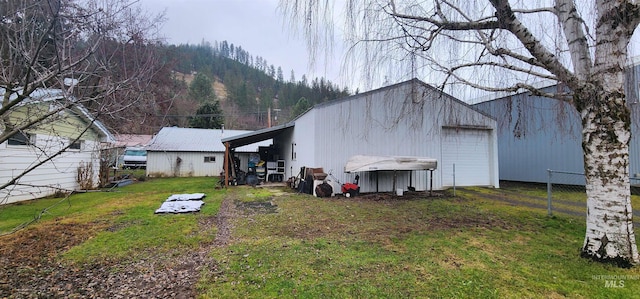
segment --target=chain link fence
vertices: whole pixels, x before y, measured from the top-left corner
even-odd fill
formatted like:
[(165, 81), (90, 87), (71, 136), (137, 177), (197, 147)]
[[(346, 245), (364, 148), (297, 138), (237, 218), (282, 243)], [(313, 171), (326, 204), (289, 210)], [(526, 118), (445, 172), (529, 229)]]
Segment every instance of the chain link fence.
[[(547, 204), (548, 214), (552, 215), (554, 204), (561, 204), (569, 206), (582, 207), (586, 207), (586, 188), (585, 190), (586, 181), (584, 173), (551, 170), (547, 170)], [(630, 177), (631, 193), (635, 195), (640, 195), (640, 177), (636, 176)]]

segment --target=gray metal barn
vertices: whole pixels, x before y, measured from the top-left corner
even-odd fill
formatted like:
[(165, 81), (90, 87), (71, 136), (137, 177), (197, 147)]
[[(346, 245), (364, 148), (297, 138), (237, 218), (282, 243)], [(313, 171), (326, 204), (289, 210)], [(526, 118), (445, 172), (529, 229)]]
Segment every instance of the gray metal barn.
[[(353, 181), (356, 173), (344, 174), (344, 167), (350, 157), (356, 155), (401, 156), (431, 157), (438, 160), (438, 167), (433, 173), (433, 188), (437, 190), (454, 186), (454, 164), (455, 168), (455, 185), (460, 186), (499, 186), (496, 121), (487, 115), (473, 109), (468, 105), (414, 78), (405, 82), (338, 100), (317, 105), (290, 123), (222, 140), (231, 147), (245, 145), (263, 138), (273, 138), (279, 157), (285, 161), (286, 177), (296, 176), (301, 167), (323, 168), (325, 172), (333, 174), (329, 178), (343, 183)], [(393, 171), (361, 172), (360, 186), (362, 192), (393, 191)], [(405, 171), (397, 173), (398, 188), (412, 186), (418, 190), (427, 190), (430, 179), (429, 171)]]
[[(581, 143), (581, 121), (578, 113), (570, 104), (554, 99), (537, 96), (533, 96), (528, 93), (520, 93), (475, 104), (474, 108), (492, 116), (498, 121), (498, 143), (499, 171), (501, 180), (546, 183), (548, 176), (547, 169), (564, 172), (577, 173), (584, 173), (583, 153)], [(638, 100), (638, 95), (640, 67), (636, 64), (628, 68), (626, 76), (626, 88), (627, 102), (632, 114), (630, 149), (630, 173), (633, 178), (640, 177), (640, 141), (639, 134), (640, 114)], [(553, 182), (558, 183), (577, 185), (584, 185), (584, 177), (577, 175), (561, 175), (554, 175)], [(547, 87), (545, 91), (552, 92), (562, 87), (556, 85)]]

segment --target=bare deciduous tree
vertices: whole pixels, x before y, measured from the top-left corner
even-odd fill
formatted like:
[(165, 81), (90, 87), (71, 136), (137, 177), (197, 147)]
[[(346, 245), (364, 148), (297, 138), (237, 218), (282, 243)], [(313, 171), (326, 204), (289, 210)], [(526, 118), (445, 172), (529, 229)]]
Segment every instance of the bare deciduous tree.
[[(47, 163), (52, 163), (55, 169), (55, 159), (84, 138), (91, 127), (96, 125), (96, 119), (89, 116), (117, 118), (120, 111), (147, 104), (149, 97), (147, 87), (158, 67), (157, 58), (153, 53), (158, 24), (162, 21), (162, 16), (151, 17), (144, 14), (134, 1), (124, 0), (84, 1), (80, 0), (0, 0), (0, 96), (0, 144), (14, 138), (28, 136), (27, 132), (46, 131), (48, 141), (42, 145), (32, 146), (30, 151), (37, 154), (36, 161), (23, 169), (12, 169), (10, 178), (6, 181), (0, 181), (0, 190), (19, 184), (21, 177)], [(63, 130), (51, 124), (68, 121), (68, 113), (74, 113), (79, 117), (89, 119), (79, 128), (78, 122), (66, 123)], [(49, 102), (43, 110), (42, 102)], [(54, 186), (31, 186), (44, 188)], [(77, 126), (69, 130), (70, 125)]]
[[(400, 71), (399, 76), (406, 77), (416, 72), (425, 76), (439, 72), (442, 84), (460, 84), (491, 92), (509, 92), (528, 91), (533, 94), (562, 100), (572, 104), (581, 116), (587, 193), (587, 226), (582, 255), (600, 261), (614, 262), (622, 266), (630, 266), (639, 262), (632, 220), (629, 177), (630, 112), (626, 105), (624, 86), (624, 68), (628, 61), (628, 44), (640, 21), (640, 6), (633, 0), (606, 0), (580, 1), (579, 7), (574, 0), (521, 1), (495, 0), (458, 1), (454, 0), (346, 0), (343, 8), (346, 16), (344, 37), (351, 42), (349, 66), (368, 65), (362, 70), (366, 79), (371, 80), (384, 69)], [(336, 7), (332, 1), (295, 1), (281, 0), (280, 7), (286, 18), (302, 26), (312, 54), (330, 44)], [(568, 87), (569, 92), (547, 93), (537, 88), (535, 82), (542, 80), (556, 82)]]

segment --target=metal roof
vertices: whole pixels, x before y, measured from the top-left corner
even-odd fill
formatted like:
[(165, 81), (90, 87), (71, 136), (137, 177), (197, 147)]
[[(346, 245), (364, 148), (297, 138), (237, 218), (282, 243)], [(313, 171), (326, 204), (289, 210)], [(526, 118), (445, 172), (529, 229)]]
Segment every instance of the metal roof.
[[(160, 131), (153, 139), (150, 144), (146, 147), (147, 151), (168, 151), (191, 152), (225, 152), (225, 147), (221, 140), (225, 138), (253, 133), (253, 131), (239, 130), (204, 129), (171, 127), (163, 127)], [(273, 141), (264, 139), (261, 142), (240, 147), (235, 150), (238, 152), (257, 152), (259, 146), (270, 146)]]
[(270, 140), (274, 137), (278, 135), (282, 132), (293, 127), (294, 127), (294, 122), (287, 123), (268, 128), (263, 129), (235, 136), (226, 137), (221, 140), (221, 144), (229, 142), (231, 148), (236, 148), (236, 151), (240, 151), (243, 147), (248, 146), (254, 144), (258, 142), (262, 143), (263, 140)]
[(149, 144), (153, 138), (153, 135), (126, 134), (115, 134), (116, 142), (115, 147), (139, 146), (145, 146)]

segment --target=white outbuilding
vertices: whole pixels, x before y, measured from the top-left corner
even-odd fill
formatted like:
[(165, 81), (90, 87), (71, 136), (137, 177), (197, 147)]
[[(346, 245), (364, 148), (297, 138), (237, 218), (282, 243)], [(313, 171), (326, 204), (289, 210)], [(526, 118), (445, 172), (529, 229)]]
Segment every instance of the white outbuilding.
[[(455, 186), (488, 186), (499, 187), (496, 121), (489, 116), (474, 109), (465, 103), (417, 79), (408, 81), (341, 99), (317, 105), (291, 122), (283, 125), (233, 137), (222, 138), (222, 142), (232, 148), (245, 145), (267, 138), (272, 138), (277, 155), (284, 163), (286, 177), (296, 177), (302, 167), (321, 168), (330, 175), (328, 179), (340, 183), (353, 182), (356, 175), (360, 176), (360, 192), (383, 192), (394, 191), (394, 175), (397, 188), (418, 190), (443, 189)], [(437, 168), (432, 172), (427, 170), (373, 171), (345, 173), (345, 166), (350, 158), (358, 155), (375, 156), (428, 158), (437, 160)]]
[[(175, 127), (163, 127), (147, 147), (147, 161), (146, 174), (150, 177), (180, 177), (219, 176), (223, 169), (225, 148), (220, 139), (226, 137), (235, 136), (252, 132), (253, 131), (214, 129), (180, 128)], [(265, 140), (257, 143), (237, 148), (236, 155), (240, 160), (240, 165), (246, 169), (250, 154), (258, 154), (258, 148), (271, 145), (271, 140)]]

